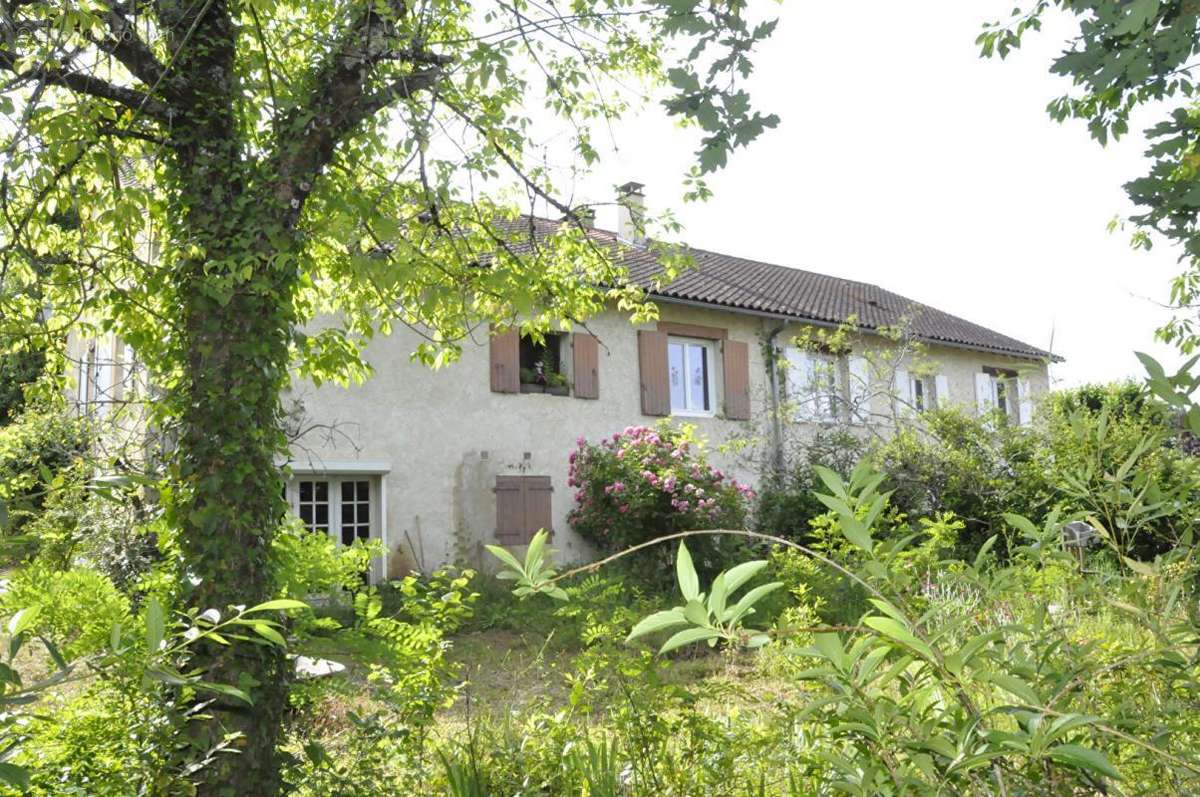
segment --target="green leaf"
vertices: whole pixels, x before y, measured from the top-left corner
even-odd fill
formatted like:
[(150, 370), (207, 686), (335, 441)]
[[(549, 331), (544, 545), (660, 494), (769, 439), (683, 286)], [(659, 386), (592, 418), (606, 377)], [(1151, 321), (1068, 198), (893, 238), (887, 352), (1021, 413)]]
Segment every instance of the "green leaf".
[(934, 661), (935, 657), (932, 649), (925, 643), (916, 637), (903, 625), (893, 618), (873, 616), (864, 619), (863, 623), (891, 639), (913, 650), (930, 661)]
[(720, 573), (713, 581), (711, 587), (711, 592), (708, 599), (708, 614), (719, 620), (723, 615), (726, 607), (727, 589), (726, 577), (724, 573)]
[(1027, 683), (1018, 677), (1005, 673), (992, 673), (987, 676), (987, 680), (993, 683), (1024, 701), (1027, 705), (1039, 706), (1041, 701), (1035, 690)]
[(753, 560), (737, 565), (725, 572), (725, 584), (728, 595), (732, 595), (745, 583), (751, 579), (767, 566), (767, 560)]
[(749, 591), (731, 608), (726, 611), (724, 618), (718, 618), (725, 622), (737, 623), (744, 615), (752, 611), (754, 604), (764, 596), (784, 585), (777, 581), (758, 586)]
[(12, 616), (9, 621), (7, 626), (9, 635), (14, 637), (31, 627), (36, 620), (40, 612), (40, 606), (35, 605), (21, 609)]
[(693, 563), (685, 543), (681, 541), (678, 550), (676, 564), (677, 578), (681, 593), (686, 601), (691, 601), (699, 597), (699, 578), (694, 568)]
[(165, 633), (165, 622), (161, 605), (156, 597), (152, 596), (147, 600), (146, 617), (146, 636), (147, 650), (152, 656), (158, 652), (162, 644)]
[(276, 629), (263, 623), (255, 623), (251, 626), (255, 632), (265, 639), (280, 647), (286, 647), (286, 639)]
[(543, 560), (543, 553), (547, 538), (547, 534), (543, 529), (535, 533), (528, 546), (525, 559), (525, 570), (526, 574), (531, 576), (537, 573)]
[(627, 642), (642, 636), (662, 630), (686, 624), (687, 622), (681, 610), (677, 608), (669, 610), (657, 612), (645, 618), (635, 625), (626, 639)]
[(0, 762), (0, 780), (10, 786), (21, 789), (28, 789), (30, 784), (30, 778), (28, 770), (24, 767), (5, 762)]
[(1055, 746), (1049, 750), (1049, 756), (1057, 762), (1073, 767), (1090, 771), (1117, 780), (1122, 779), (1120, 772), (1111, 764), (1104, 753), (1094, 749), (1072, 744), (1064, 744)]
[(267, 611), (283, 611), (303, 609), (309, 608), (308, 604), (302, 601), (291, 599), (275, 599), (255, 606), (247, 610), (242, 614), (248, 614)]
[(668, 639), (660, 649), (658, 653), (663, 654), (685, 645), (718, 638), (720, 634), (717, 630), (709, 628), (689, 628), (678, 632)]
[(486, 545), (485, 548), (494, 556), (516, 573), (522, 576), (525, 574), (525, 570), (519, 561), (508, 551), (502, 547), (494, 545)]

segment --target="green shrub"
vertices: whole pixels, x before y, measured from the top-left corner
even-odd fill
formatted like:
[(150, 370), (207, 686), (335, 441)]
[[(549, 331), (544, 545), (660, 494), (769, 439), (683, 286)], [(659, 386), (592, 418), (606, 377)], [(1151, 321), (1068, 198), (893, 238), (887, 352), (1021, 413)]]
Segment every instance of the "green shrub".
[(80, 458), (86, 447), (84, 433), (78, 421), (60, 408), (39, 405), (28, 407), (14, 422), (0, 427), (0, 501), (7, 507), (8, 521), (4, 532), (10, 537), (22, 536), (26, 527), (39, 513), (53, 491), (62, 487), (67, 478), (62, 473)]
[(118, 623), (129, 626), (131, 619), (130, 601), (103, 574), (86, 567), (77, 567), (67, 570), (57, 570), (44, 563), (36, 562), (16, 570), (0, 599), (0, 615), (10, 616), (19, 610), (36, 608), (37, 615), (30, 632), (46, 637), (56, 644), (68, 660), (99, 652), (108, 646), (112, 627)]
[(819, 429), (811, 439), (797, 444), (787, 453), (790, 466), (781, 472), (769, 472), (760, 488), (754, 511), (754, 528), (760, 532), (801, 542), (811, 541), (809, 523), (828, 510), (816, 499), (814, 491), (819, 485), (814, 466), (827, 467), (838, 473), (847, 474), (866, 452), (864, 440), (843, 428), (832, 427)]
[(329, 534), (309, 531), (296, 517), (289, 515), (272, 539), (271, 562), (276, 584), (275, 591), (278, 596), (304, 599), (362, 587), (370, 562), (383, 553), (381, 542), (356, 540), (351, 546), (340, 546)]

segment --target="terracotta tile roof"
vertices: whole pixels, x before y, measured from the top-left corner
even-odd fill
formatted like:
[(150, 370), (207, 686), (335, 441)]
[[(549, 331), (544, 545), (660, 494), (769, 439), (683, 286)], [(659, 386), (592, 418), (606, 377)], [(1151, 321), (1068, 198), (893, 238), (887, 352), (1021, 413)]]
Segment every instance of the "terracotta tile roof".
[[(695, 264), (669, 285), (655, 289), (652, 282), (662, 269), (654, 254), (644, 246), (624, 242), (611, 231), (592, 229), (589, 233), (598, 244), (621, 249), (630, 280), (648, 290), (652, 295), (729, 309), (769, 314), (795, 320), (839, 324), (854, 316), (859, 326), (869, 330), (906, 325), (913, 335), (926, 341), (1035, 360), (1062, 359), (1047, 351), (869, 283), (853, 281), (796, 268), (756, 261), (694, 248), (687, 249)], [(560, 223), (539, 218), (534, 226), (547, 232)], [(529, 219), (521, 226), (529, 230)]]

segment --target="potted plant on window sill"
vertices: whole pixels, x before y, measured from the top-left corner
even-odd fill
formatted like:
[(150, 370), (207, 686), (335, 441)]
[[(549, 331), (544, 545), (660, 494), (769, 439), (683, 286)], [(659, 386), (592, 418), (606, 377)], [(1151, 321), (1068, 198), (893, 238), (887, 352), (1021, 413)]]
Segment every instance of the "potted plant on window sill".
[(543, 393), (564, 396), (569, 395), (569, 384), (564, 374), (544, 368), (543, 363), (539, 361), (534, 368), (521, 368), (520, 373), (520, 393)]

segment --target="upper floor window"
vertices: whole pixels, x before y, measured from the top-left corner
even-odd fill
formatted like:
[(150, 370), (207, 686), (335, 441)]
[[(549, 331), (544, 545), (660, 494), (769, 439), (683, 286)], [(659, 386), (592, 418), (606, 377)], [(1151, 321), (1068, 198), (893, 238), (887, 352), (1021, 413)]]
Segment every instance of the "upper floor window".
[(932, 378), (913, 375), (911, 378), (910, 387), (913, 408), (917, 411), (922, 412), (935, 407), (937, 398)]
[(529, 335), (521, 335), (519, 347), (519, 373), (522, 392), (553, 392), (567, 395), (568, 382), (563, 365), (563, 342), (566, 336), (559, 333), (548, 333), (539, 340)]
[(1015, 370), (1006, 368), (984, 367), (981, 373), (976, 374), (976, 396), (978, 408), (981, 414), (997, 409), (1004, 418), (1022, 424), (1030, 422), (1031, 406), (1027, 386)]
[(794, 406), (796, 420), (817, 421), (832, 421), (842, 417), (845, 400), (843, 396), (844, 377), (842, 372), (844, 365), (843, 358), (823, 352), (812, 352), (793, 347), (786, 350), (788, 370), (786, 384), (788, 401)]
[(672, 414), (711, 415), (715, 411), (714, 341), (669, 336), (667, 349), (668, 359), (668, 379)]

